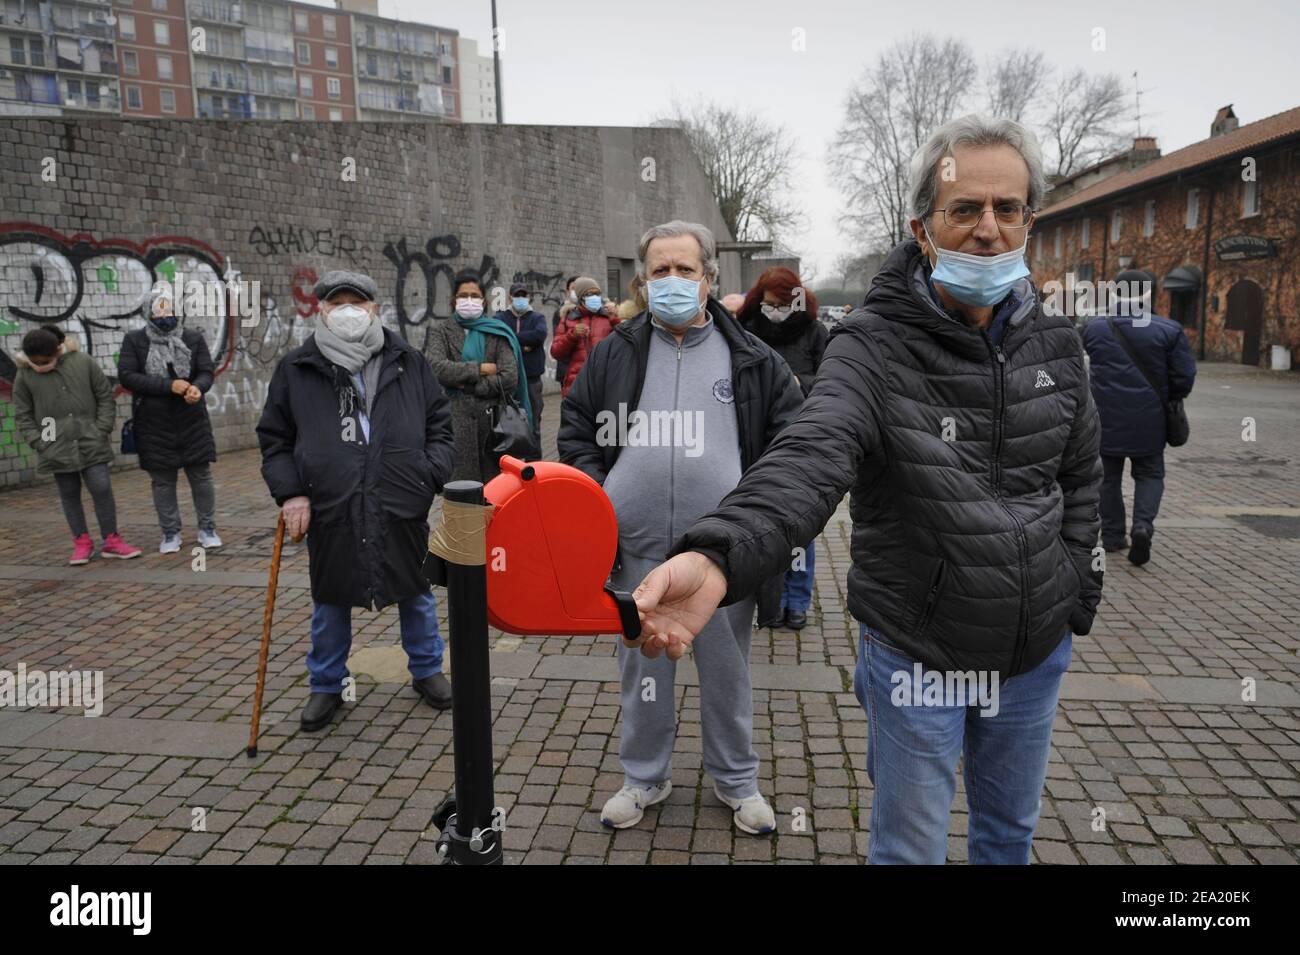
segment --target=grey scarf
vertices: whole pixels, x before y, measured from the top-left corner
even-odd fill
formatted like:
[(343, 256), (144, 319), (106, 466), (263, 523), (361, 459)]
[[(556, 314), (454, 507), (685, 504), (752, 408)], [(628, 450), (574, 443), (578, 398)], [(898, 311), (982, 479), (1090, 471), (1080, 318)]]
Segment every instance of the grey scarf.
[(354, 374), (361, 370), (370, 358), (382, 350), (384, 341), (382, 324), (376, 319), (371, 322), (360, 339), (352, 342), (345, 341), (329, 328), (322, 316), (318, 315), (315, 322), (315, 338), (318, 346), (323, 354), (330, 362), (343, 368), (350, 374)]
[[(381, 364), (379, 356), (384, 344), (383, 327), (378, 319), (372, 321), (367, 327), (361, 338), (354, 342), (346, 341), (329, 328), (322, 316), (318, 315), (315, 324), (315, 339), (323, 355), (333, 364), (342, 368), (351, 375), (362, 372), (365, 393), (363, 406), (368, 417), (372, 408)], [(356, 389), (350, 379), (339, 383), (340, 418), (349, 416), (357, 405)]]
[(191, 369), (191, 351), (182, 338), (179, 322), (170, 332), (162, 332), (150, 321), (146, 321), (145, 326), (149, 347), (144, 368), (148, 375), (170, 379), (177, 378), (188, 381)]

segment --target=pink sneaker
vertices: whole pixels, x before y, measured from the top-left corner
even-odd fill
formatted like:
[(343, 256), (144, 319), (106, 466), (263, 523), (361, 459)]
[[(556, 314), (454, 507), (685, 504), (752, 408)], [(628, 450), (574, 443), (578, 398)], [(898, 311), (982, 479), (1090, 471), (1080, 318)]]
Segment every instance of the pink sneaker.
[(119, 533), (114, 533), (106, 536), (100, 553), (100, 557), (110, 558), (128, 559), (138, 557), (141, 553), (140, 549), (131, 546), (125, 543)]
[(83, 565), (88, 564), (94, 552), (93, 541), (89, 534), (85, 533), (75, 539), (74, 551), (69, 561), (69, 565)]

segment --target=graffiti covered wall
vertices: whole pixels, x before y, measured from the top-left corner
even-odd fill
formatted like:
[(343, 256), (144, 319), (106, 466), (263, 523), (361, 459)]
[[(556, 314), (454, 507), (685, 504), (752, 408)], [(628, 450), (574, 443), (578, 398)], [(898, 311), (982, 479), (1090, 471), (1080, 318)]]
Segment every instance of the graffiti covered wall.
[[(250, 447), (271, 373), (282, 356), (309, 336), (319, 307), (311, 288), (325, 270), (342, 267), (368, 272), (380, 286), (383, 322), (422, 350), (431, 323), (449, 317), (451, 279), (462, 268), (478, 269), (488, 285), (528, 282), (537, 308), (549, 315), (561, 300), (566, 276), (584, 273), (604, 282), (607, 257), (633, 256), (640, 229), (674, 217), (702, 220), (727, 239), (715, 208), (701, 201), (703, 176), (678, 131), (669, 129), (605, 129), (388, 123), (290, 123), (20, 119), (0, 121), (0, 488), (34, 479), (35, 455), (14, 435), (11, 393), (22, 336), (39, 323), (54, 322), (76, 338), (116, 384), (116, 360), (123, 334), (141, 325), (149, 288), (158, 280), (241, 285), (255, 294), (255, 310), (224, 297), (182, 319), (204, 333), (219, 372), (207, 400), (220, 450)], [(615, 201), (621, 216), (613, 219), (592, 211)], [(129, 414), (129, 398), (119, 390), (119, 421)]]

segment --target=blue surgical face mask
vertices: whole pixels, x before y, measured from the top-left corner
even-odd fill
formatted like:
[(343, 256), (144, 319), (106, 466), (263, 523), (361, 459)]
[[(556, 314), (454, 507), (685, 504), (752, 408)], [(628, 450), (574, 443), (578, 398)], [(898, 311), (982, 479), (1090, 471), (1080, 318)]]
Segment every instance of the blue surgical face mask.
[(602, 307), (603, 301), (600, 295), (589, 295), (583, 298), (583, 306), (590, 312), (598, 312)]
[(529, 299), (525, 297), (516, 297), (512, 299), (512, 306), (516, 312), (523, 312), (529, 309)]
[(652, 280), (647, 283), (650, 310), (655, 318), (667, 325), (675, 327), (682, 327), (693, 321), (699, 314), (702, 307), (699, 298), (701, 280), (690, 280), (680, 276), (670, 275)]
[[(981, 256), (939, 248), (925, 227), (926, 236), (937, 254), (938, 260), (933, 269), (931, 278), (959, 301), (970, 306), (983, 307), (995, 305), (1002, 300), (1019, 280), (1031, 275), (1025, 259), (1025, 244), (1008, 252), (992, 256)], [(1024, 241), (1027, 245), (1028, 230)]]
[(167, 333), (175, 329), (178, 323), (178, 318), (174, 315), (169, 315), (165, 316), (152, 316), (150, 320), (156, 329), (163, 333)]

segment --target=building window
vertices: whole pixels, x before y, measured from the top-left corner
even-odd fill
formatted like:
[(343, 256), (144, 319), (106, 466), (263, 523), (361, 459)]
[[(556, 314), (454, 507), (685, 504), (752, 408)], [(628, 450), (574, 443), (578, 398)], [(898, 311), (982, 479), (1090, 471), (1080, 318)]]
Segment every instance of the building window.
[(166, 12), (168, 8), (168, 0), (152, 0), (151, 6), (154, 11)]
[(308, 66), (311, 62), (311, 49), (309, 43), (301, 41), (297, 43), (297, 63)]
[(443, 104), (444, 112), (448, 114), (454, 114), (456, 110), (456, 101), (455, 94), (445, 90), (443, 92)]
[(1243, 183), (1242, 196), (1242, 217), (1250, 217), (1259, 214), (1259, 204), (1258, 183), (1255, 181), (1248, 181)]
[(120, 15), (118, 18), (119, 34), (121, 38), (129, 40), (136, 40), (136, 26), (134, 16), (130, 15)]
[(160, 106), (161, 112), (168, 113), (176, 113), (176, 99), (174, 90), (167, 88), (160, 89)]
[(327, 93), (329, 98), (338, 100), (341, 96), (341, 80), (337, 77), (327, 77)]
[(10, 63), (23, 66), (26, 62), (26, 51), (21, 37), (10, 36)]
[(331, 108), (329, 111), (329, 119), (332, 121), (342, 121), (343, 117), (341, 108)]
[(378, 75), (377, 58), (375, 54), (367, 54), (366, 63), (366, 73), (370, 76), (374, 76)]
[(295, 11), (294, 16), (294, 31), (300, 33), (307, 33), (309, 29), (308, 15), (306, 11)]
[(127, 100), (127, 108), (137, 110), (142, 109), (142, 103), (141, 90), (139, 86), (128, 85), (126, 88)]
[(163, 46), (170, 46), (170, 26), (166, 21), (160, 20), (155, 20), (153, 25), (154, 39), (156, 45)]
[(138, 56), (136, 51), (122, 50), (122, 64), (123, 72), (129, 75), (135, 75), (139, 73)]
[(323, 15), (322, 19), (323, 33), (326, 38), (335, 38), (337, 35), (336, 17), (332, 15)]
[(1054, 241), (1053, 254), (1055, 258), (1059, 259), (1062, 254), (1062, 227), (1058, 226), (1055, 230)]
[(1081, 249), (1088, 249), (1090, 244), (1090, 219), (1085, 218), (1081, 221), (1080, 228), (1080, 245)]
[(308, 104), (301, 104), (302, 119), (315, 119), (315, 111), (313, 106)]
[(79, 80), (68, 79), (66, 86), (67, 94), (66, 100), (68, 105), (76, 106), (81, 95), (81, 84)]
[(1122, 210), (1118, 208), (1112, 211), (1111, 222), (1110, 241), (1113, 243), (1118, 242), (1122, 233)]
[(1199, 189), (1190, 189), (1188, 192), (1186, 216), (1186, 229), (1191, 230), (1197, 228), (1199, 213)]
[(1156, 204), (1154, 200), (1148, 200), (1145, 204), (1143, 231), (1143, 236), (1148, 237), (1154, 235), (1155, 219), (1155, 212)]
[(299, 81), (299, 89), (300, 95), (307, 97), (314, 97), (314, 87), (312, 75), (307, 74), (300, 74), (298, 79)]
[(172, 80), (174, 77), (172, 57), (167, 54), (157, 54), (156, 58), (158, 78), (164, 80)]
[(324, 59), (327, 67), (337, 69), (339, 65), (338, 47), (330, 46), (324, 47)]

